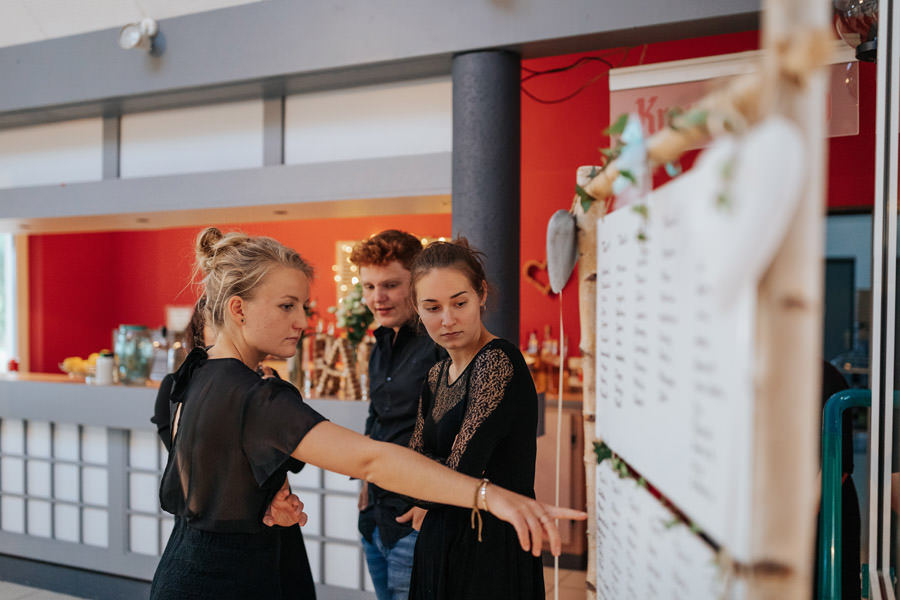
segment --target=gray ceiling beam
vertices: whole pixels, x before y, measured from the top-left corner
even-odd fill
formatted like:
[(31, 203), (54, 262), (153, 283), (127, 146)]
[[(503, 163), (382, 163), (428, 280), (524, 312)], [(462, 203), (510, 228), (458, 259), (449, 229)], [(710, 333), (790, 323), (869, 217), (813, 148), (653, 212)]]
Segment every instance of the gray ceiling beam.
[(450, 212), (451, 156), (449, 152), (299, 165), (280, 165), (257, 168), (40, 186), (0, 189), (0, 232), (33, 233), (135, 229), (154, 229), (216, 223), (269, 221), (399, 214), (433, 214)]
[(375, 2), (351, 2), (347, 0), (270, 0), (160, 21), (159, 50), (153, 54), (118, 48), (116, 28), (0, 49), (0, 128), (81, 117), (108, 116), (137, 111), (293, 93), (449, 74), (452, 55), (489, 48), (513, 50), (529, 58), (747, 30), (758, 27), (760, 0), (537, 0), (458, 0), (454, 2), (424, 2), (420, 0), (379, 0)]

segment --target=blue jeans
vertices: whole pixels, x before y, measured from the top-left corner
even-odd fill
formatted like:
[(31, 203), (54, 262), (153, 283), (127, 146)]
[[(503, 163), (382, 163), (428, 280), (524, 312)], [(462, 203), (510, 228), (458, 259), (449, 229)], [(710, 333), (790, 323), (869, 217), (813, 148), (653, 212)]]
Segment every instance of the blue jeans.
[(383, 546), (377, 526), (374, 530), (371, 543), (362, 538), (361, 540), (364, 551), (369, 572), (376, 591), (377, 600), (407, 600), (412, 569), (414, 549), (418, 533), (414, 531), (406, 537), (399, 539), (392, 549)]

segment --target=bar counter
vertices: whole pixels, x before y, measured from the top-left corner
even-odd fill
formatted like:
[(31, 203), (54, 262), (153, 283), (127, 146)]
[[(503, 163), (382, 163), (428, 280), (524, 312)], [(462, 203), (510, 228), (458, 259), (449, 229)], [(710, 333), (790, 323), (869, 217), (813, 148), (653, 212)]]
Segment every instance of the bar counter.
[[(142, 590), (149, 590), (149, 583), (172, 526), (172, 517), (159, 509), (158, 482), (167, 457), (150, 420), (159, 383), (151, 381), (145, 386), (87, 384), (64, 374), (11, 373), (0, 376), (0, 554), (37, 565), (49, 564), (106, 574), (112, 578), (128, 578)], [(304, 503), (309, 520), (303, 531), (320, 598), (373, 598), (356, 532), (359, 482), (308, 465), (298, 474), (289, 476), (292, 487)], [(361, 432), (368, 412), (368, 402), (310, 399), (309, 404), (335, 423)]]

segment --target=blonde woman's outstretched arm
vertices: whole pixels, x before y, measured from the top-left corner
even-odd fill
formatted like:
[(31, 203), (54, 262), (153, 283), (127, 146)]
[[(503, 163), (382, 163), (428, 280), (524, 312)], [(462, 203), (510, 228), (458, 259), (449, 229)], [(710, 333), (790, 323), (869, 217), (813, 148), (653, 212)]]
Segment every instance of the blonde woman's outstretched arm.
[(488, 485), (483, 499), (478, 497), (482, 482), (447, 468), (418, 453), (394, 444), (376, 441), (326, 421), (312, 427), (291, 455), (297, 459), (325, 469), (371, 482), (387, 490), (433, 502), (468, 508), (484, 508), (484, 500), (490, 513), (514, 526), (523, 549), (539, 557), (544, 537), (548, 538), (552, 554), (559, 555), (561, 551), (561, 542), (554, 518), (581, 520), (587, 518), (584, 512), (547, 505), (492, 484)]

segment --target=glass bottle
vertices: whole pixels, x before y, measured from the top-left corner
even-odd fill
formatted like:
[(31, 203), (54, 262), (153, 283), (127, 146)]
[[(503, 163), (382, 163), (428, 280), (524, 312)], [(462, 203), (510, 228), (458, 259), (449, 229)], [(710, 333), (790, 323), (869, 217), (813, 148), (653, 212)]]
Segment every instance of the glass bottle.
[(132, 385), (144, 385), (149, 377), (153, 365), (154, 347), (152, 336), (147, 327), (142, 325), (121, 325), (116, 331), (115, 342), (115, 350), (118, 378), (121, 383)]

